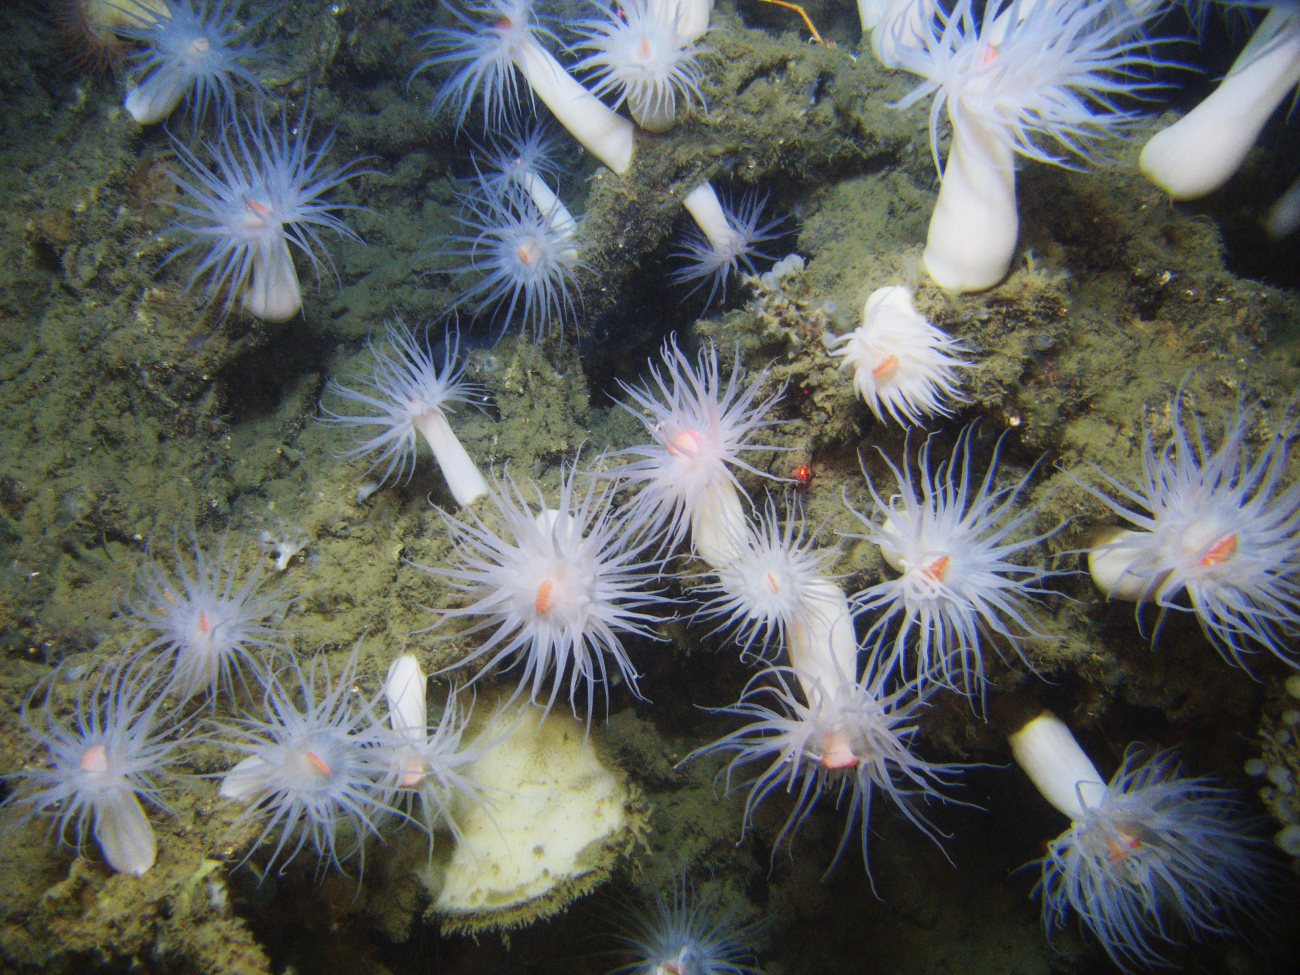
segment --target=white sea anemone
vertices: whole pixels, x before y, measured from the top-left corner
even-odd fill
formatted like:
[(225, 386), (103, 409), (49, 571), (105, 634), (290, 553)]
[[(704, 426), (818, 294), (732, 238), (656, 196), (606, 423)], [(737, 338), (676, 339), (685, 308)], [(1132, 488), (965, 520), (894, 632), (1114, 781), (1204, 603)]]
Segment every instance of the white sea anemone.
[(754, 939), (766, 925), (766, 920), (741, 925), (734, 908), (723, 908), (719, 896), (719, 886), (710, 886), (703, 895), (697, 893), (686, 878), (673, 881), (671, 893), (667, 897), (655, 890), (653, 899), (624, 904), (618, 916), (617, 954), (628, 959), (626, 963), (612, 970), (608, 975), (761, 975), (755, 964)]
[(683, 265), (672, 273), (673, 283), (692, 283), (691, 294), (709, 282), (710, 290), (705, 303), (707, 307), (718, 293), (725, 300), (728, 280), (741, 273), (742, 268), (751, 274), (755, 274), (754, 257), (771, 257), (759, 251), (757, 246), (780, 235), (774, 231), (781, 223), (780, 219), (759, 225), (766, 199), (754, 193), (746, 194), (734, 208), (724, 207), (710, 183), (705, 182), (687, 194), (682, 202), (695, 222), (697, 230), (689, 233), (673, 256), (682, 259)]
[(213, 738), (247, 755), (222, 777), (218, 794), (243, 806), (232, 829), (252, 821), (262, 826), (247, 855), (265, 843), (274, 843), (265, 869), (284, 868), (308, 845), (316, 853), (320, 870), (357, 856), (363, 865), (365, 839), (379, 836), (379, 823), (389, 815), (399, 815), (393, 771), (390, 734), (376, 714), (377, 697), (359, 701), (353, 691), (358, 650), (354, 648), (338, 678), (332, 679), (324, 659), (316, 656), (305, 669), (295, 658), (284, 673), (264, 676), (263, 715), (246, 714), (221, 722)]
[(435, 54), (415, 68), (415, 74), (435, 65), (453, 68), (435, 99), (434, 110), (449, 102), (457, 105), (457, 129), (462, 125), (471, 103), (481, 93), (485, 128), (491, 123), (501, 130), (507, 117), (517, 111), (520, 101), (515, 68), (526, 78), (532, 93), (549, 107), (559, 122), (589, 151), (618, 174), (629, 168), (634, 148), (633, 125), (610, 109), (569, 75), (540, 42), (543, 38), (555, 39), (553, 33), (539, 23), (532, 0), (463, 0), (449, 6), (462, 27), (430, 29), (422, 33)]
[[(957, 0), (950, 12), (939, 8), (913, 38), (916, 44), (900, 44), (896, 50), (897, 66), (927, 79), (897, 104), (904, 109), (933, 94), (930, 116), (931, 148), (943, 181), (929, 228), (923, 263), (939, 286), (958, 291), (979, 291), (996, 285), (1009, 271), (1018, 236), (1015, 179), (1016, 154), (1058, 165), (1072, 165), (1072, 156), (1088, 161), (1098, 157), (1097, 141), (1120, 133), (1139, 116), (1118, 106), (1121, 96), (1144, 93), (1151, 85), (1139, 72), (1155, 63), (1143, 26), (1154, 12), (1151, 7), (1131, 8), (1121, 0), (989, 0), (977, 21), (975, 0)], [(953, 132), (946, 166), (939, 164), (939, 117), (946, 105)]]
[(460, 830), (452, 813), (453, 800), (481, 802), (480, 789), (468, 776), (471, 768), (495, 741), (481, 736), (470, 744), (463, 745), (464, 734), (472, 716), (472, 707), (464, 705), (454, 690), (448, 696), (439, 718), (431, 725), (428, 719), (426, 693), (427, 678), (415, 657), (405, 653), (390, 665), (384, 686), (392, 735), (386, 751), (392, 779), (397, 783), (396, 799), (407, 808), (407, 814), (427, 831), (431, 841), (437, 827), (444, 826), (457, 836)]
[(1011, 560), (1052, 536), (1061, 526), (1033, 536), (1024, 531), (1039, 513), (1020, 501), (1033, 472), (1006, 486), (995, 486), (1000, 438), (982, 480), (972, 489), (971, 443), (974, 427), (961, 432), (951, 457), (931, 467), (929, 437), (918, 452), (919, 479), (908, 464), (901, 468), (884, 456), (897, 481), (897, 491), (886, 500), (863, 469), (877, 516), (855, 512), (867, 531), (860, 537), (879, 545), (884, 560), (901, 575), (875, 584), (854, 596), (858, 613), (880, 612), (865, 638), (894, 665), (913, 657), (911, 672), (918, 681), (932, 673), (946, 685), (982, 699), (985, 678), (981, 647), (991, 643), (1001, 653), (1004, 644), (1024, 659), (1023, 641), (1030, 637), (1046, 638), (1036, 628), (1029, 608), (1035, 596), (1046, 594), (1040, 584), (1055, 573)]
[(210, 103), (215, 103), (219, 116), (233, 115), (235, 101), (234, 80), (239, 79), (261, 95), (265, 89), (250, 66), (262, 55), (261, 46), (242, 43), (249, 28), (235, 26), (237, 0), (165, 0), (166, 16), (161, 16), (150, 6), (140, 6), (123, 0), (122, 13), (128, 20), (115, 31), (145, 45), (131, 74), (132, 86), (125, 97), (124, 107), (139, 124), (152, 125), (168, 117), (184, 97), (190, 104), (195, 130)]
[(954, 767), (927, 762), (912, 752), (911, 742), (916, 730), (915, 718), (928, 692), (914, 682), (887, 691), (888, 668), (877, 668), (873, 659), (860, 681), (850, 676), (831, 687), (819, 686), (809, 703), (794, 692), (785, 669), (773, 668), (757, 675), (747, 685), (738, 703), (719, 711), (754, 719), (751, 723), (692, 753), (688, 758), (719, 751), (736, 751), (725, 773), (728, 792), (735, 769), (757, 761), (770, 763), (753, 779), (745, 802), (744, 824), (749, 829), (757, 805), (779, 788), (794, 796), (794, 807), (773, 843), (773, 857), (782, 840), (796, 832), (823, 793), (832, 794), (837, 807), (847, 799), (849, 807), (844, 833), (827, 873), (840, 858), (858, 821), (864, 861), (867, 865), (871, 801), (877, 789), (884, 792), (913, 824), (937, 841), (936, 832), (917, 809), (914, 798), (944, 798), (940, 790)]
[(223, 295), (227, 312), (237, 300), (252, 315), (271, 322), (287, 322), (302, 310), (302, 292), (289, 244), (305, 255), (318, 275), (323, 266), (335, 270), (321, 239), (321, 230), (329, 230), (346, 239), (360, 243), (360, 238), (338, 214), (358, 207), (325, 201), (323, 194), (360, 174), (355, 159), (329, 170), (324, 166), (333, 144), (332, 132), (314, 149), (308, 148), (311, 131), (305, 108), (292, 128), (282, 113), (278, 130), (257, 113), (253, 118), (232, 116), (215, 141), (204, 141), (211, 166), (182, 141), (172, 138), (172, 148), (184, 167), (184, 173), (167, 173), (187, 195), (187, 200), (170, 204), (182, 215), (166, 229), (190, 238), (170, 253), (166, 262), (193, 250), (200, 258), (185, 287), (207, 277), (202, 300), (209, 304)]
[(762, 477), (772, 477), (741, 459), (742, 451), (784, 449), (751, 443), (747, 438), (760, 429), (780, 422), (765, 418), (784, 393), (784, 385), (762, 401), (757, 401), (766, 373), (761, 373), (743, 389), (738, 352), (725, 388), (720, 379), (716, 348), (711, 344), (701, 350), (695, 366), (670, 336), (661, 355), (667, 376), (652, 363), (650, 372), (659, 397), (650, 389), (620, 384), (633, 402), (619, 404), (641, 420), (653, 442), (620, 452), (640, 458), (610, 470), (606, 475), (642, 486), (633, 503), (649, 522), (666, 533), (668, 546), (677, 544), (690, 528), (696, 553), (716, 569), (740, 555), (747, 530), (738, 484), (730, 468), (735, 466)]
[(1042, 920), (1049, 935), (1073, 916), (1095, 936), (1115, 964), (1125, 971), (1170, 964), (1165, 954), (1185, 937), (1234, 934), (1242, 918), (1265, 915), (1270, 868), (1267, 842), (1259, 836), (1245, 807), (1232, 793), (1207, 779), (1182, 777), (1180, 764), (1170, 751), (1147, 756), (1140, 747), (1130, 747), (1110, 783), (1105, 783), (1063, 723), (1048, 713), (1033, 720), (1011, 737), (1016, 758), (1045, 796), (1072, 819), (1070, 827), (1049, 844), (1035, 892), (1043, 898)]
[(465, 667), (483, 659), (479, 674), (503, 663), (522, 665), (519, 689), (549, 710), (567, 681), (569, 701), (576, 714), (580, 687), (585, 686), (587, 717), (591, 716), (597, 683), (609, 690), (608, 655), (634, 694), (638, 676), (618, 634), (631, 632), (655, 641), (660, 638), (649, 626), (656, 618), (639, 610), (665, 600), (644, 588), (654, 564), (643, 557), (648, 543), (635, 516), (617, 513), (612, 506), (614, 484), (599, 485), (593, 476), (580, 485), (575, 465), (562, 474), (558, 502), (552, 508), (538, 490), (536, 513), (511, 477), (489, 486), (490, 521), (470, 510), (468, 522), (442, 515), (458, 554), (451, 568), (416, 566), (446, 579), (471, 600), (468, 605), (439, 612), (439, 622), (460, 619), (476, 620), (461, 635), (488, 632), (488, 637), (456, 665)]
[(670, 5), (652, 0), (626, 0), (615, 9), (600, 5), (605, 19), (580, 21), (574, 26), (580, 38), (575, 48), (592, 52), (573, 66), (577, 72), (590, 71), (597, 80), (594, 94), (617, 93), (617, 105), (625, 101), (636, 124), (652, 132), (665, 132), (672, 128), (693, 102), (703, 105), (705, 100), (699, 86), (703, 76), (698, 56), (706, 52), (680, 33), (677, 10)]
[(388, 351), (370, 346), (374, 361), (371, 373), (360, 380), (360, 388), (351, 388), (332, 378), (327, 385), (326, 393), (368, 407), (372, 414), (352, 416), (341, 415), (322, 407), (325, 421), (350, 428), (365, 427), (377, 428), (377, 433), (343, 453), (344, 457), (373, 455), (371, 470), (385, 464), (384, 481), (395, 475), (408, 481), (414, 470), (419, 434), (427, 441), (457, 503), (466, 506), (487, 493), (487, 483), (451, 428), (447, 418), (453, 403), (472, 403), (482, 395), (477, 386), (465, 380), (462, 367), (458, 365), (459, 332), (445, 334), (442, 368), (438, 368), (426, 337), (422, 342), (399, 318), (388, 324), (385, 334)]
[(1290, 419), (1283, 423), (1264, 448), (1253, 455), (1246, 442), (1258, 408), (1239, 409), (1234, 417), (1225, 418), (1225, 434), (1217, 450), (1212, 450), (1194, 413), (1191, 432), (1182, 415), (1183, 396), (1180, 390), (1170, 412), (1172, 437), (1158, 449), (1148, 427), (1142, 444), (1143, 474), (1135, 487), (1100, 471), (1111, 493), (1084, 486), (1132, 527), (1095, 549), (1089, 560), (1095, 581), (1111, 597), (1159, 606), (1161, 621), (1169, 610), (1194, 611), (1206, 636), (1227, 661), (1245, 667), (1243, 656), (1261, 647), (1293, 665), (1300, 665), (1291, 644), (1300, 624), (1300, 481), (1283, 488), (1291, 441), (1300, 429), (1300, 420)]
[(191, 537), (190, 552), (183, 553), (179, 541), (173, 540), (173, 568), (165, 568), (150, 548), (137, 571), (137, 598), (126, 602), (124, 616), (147, 637), (137, 652), (146, 656), (158, 649), (171, 657), (169, 689), (184, 701), (203, 692), (213, 697), (222, 687), (230, 691), (235, 676), (242, 670), (266, 670), (269, 656), (284, 648), (283, 637), (278, 625), (289, 605), (282, 589), (265, 589), (260, 565), (243, 574), (238, 568), (238, 552), (228, 558), (223, 534), (215, 554), (204, 552), (196, 537)]
[(88, 835), (93, 836), (109, 866), (116, 872), (142, 876), (156, 862), (157, 840), (140, 799), (161, 811), (168, 811), (159, 783), (186, 737), (171, 732), (159, 715), (164, 699), (155, 667), (129, 667), (118, 660), (99, 672), (99, 677), (78, 678), (70, 714), (64, 714), (55, 687), (68, 674), (58, 672), (39, 684), (22, 704), (21, 721), (24, 733), (44, 748), (49, 766), (27, 766), (7, 778), (16, 784), (5, 805), (26, 810), (26, 815), (49, 817), (51, 833), (77, 850), (84, 846)]
[(806, 533), (802, 509), (797, 500), (790, 501), (790, 510), (783, 523), (770, 492), (764, 509), (748, 533), (740, 556), (717, 567), (714, 581), (699, 588), (698, 593), (712, 597), (699, 609), (699, 616), (722, 620), (714, 631), (731, 628), (745, 655), (764, 657), (775, 642), (777, 652), (789, 645), (790, 630), (801, 623), (806, 625), (820, 587), (829, 580), (828, 566), (839, 554), (837, 547), (817, 547), (817, 532)]
[(841, 370), (852, 370), (856, 391), (882, 423), (886, 411), (899, 424), (918, 424), (929, 415), (952, 416), (955, 404), (969, 402), (961, 392), (961, 372), (971, 366), (961, 355), (966, 347), (927, 321), (915, 308), (910, 290), (899, 285), (875, 289), (864, 306), (862, 326), (834, 340), (830, 347), (833, 354), (842, 357)]
[(454, 306), (471, 305), (475, 316), (486, 314), (493, 323), (499, 321), (503, 330), (516, 322), (538, 339), (578, 319), (574, 299), (577, 271), (583, 267), (575, 241), (576, 221), (541, 176), (505, 182), (480, 176), (460, 198), (461, 208), (457, 218), (465, 232), (447, 237), (438, 255), (452, 258), (458, 265), (449, 269), (459, 279), (467, 275), (469, 283), (458, 291)]

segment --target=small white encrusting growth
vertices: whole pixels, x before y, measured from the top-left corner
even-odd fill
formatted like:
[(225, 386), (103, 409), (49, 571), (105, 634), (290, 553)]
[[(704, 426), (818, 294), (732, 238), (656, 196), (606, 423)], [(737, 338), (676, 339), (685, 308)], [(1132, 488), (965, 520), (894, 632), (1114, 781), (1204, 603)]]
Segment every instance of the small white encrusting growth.
[(1300, 481), (1283, 488), (1290, 444), (1300, 429), (1300, 420), (1286, 419), (1263, 449), (1252, 454), (1247, 442), (1259, 406), (1253, 406), (1225, 419), (1225, 434), (1217, 450), (1212, 450), (1194, 413), (1190, 424), (1182, 417), (1183, 395), (1181, 389), (1170, 411), (1172, 435), (1162, 449), (1155, 446), (1150, 428), (1145, 433), (1142, 451), (1143, 472), (1138, 485), (1130, 486), (1101, 470), (1108, 491), (1083, 485), (1130, 527), (1110, 533), (1089, 553), (1089, 566), (1097, 586), (1111, 598), (1157, 605), (1162, 619), (1169, 610), (1188, 611), (1181, 595), (1185, 592), (1207, 638), (1227, 661), (1245, 667), (1243, 656), (1261, 647), (1296, 666), (1291, 639), (1300, 627), (1300, 597), (1295, 580), (1300, 570)]
[(785, 449), (751, 443), (747, 438), (755, 432), (780, 421), (765, 419), (785, 391), (783, 385), (762, 401), (757, 400), (767, 373), (761, 373), (743, 389), (738, 353), (725, 388), (720, 379), (716, 348), (712, 344), (701, 350), (696, 366), (678, 347), (674, 335), (665, 344), (661, 354), (666, 374), (652, 363), (651, 376), (658, 392), (621, 383), (633, 404), (620, 404), (640, 419), (653, 442), (620, 452), (640, 458), (608, 471), (606, 475), (642, 485), (632, 504), (658, 529), (666, 533), (666, 545), (676, 545), (690, 529), (695, 553), (716, 569), (742, 555), (748, 528), (733, 465), (761, 477), (773, 476), (740, 459), (743, 451)]
[(355, 416), (340, 415), (322, 406), (325, 421), (348, 427), (378, 427), (376, 434), (341, 454), (345, 457), (374, 455), (370, 469), (386, 464), (383, 479), (409, 480), (414, 471), (418, 434), (429, 445), (456, 502), (465, 507), (488, 493), (488, 484), (449, 425), (448, 417), (453, 403), (472, 403), (480, 394), (478, 387), (464, 379), (463, 367), (458, 364), (459, 332), (445, 334), (442, 368), (437, 367), (426, 336), (422, 342), (399, 318), (386, 327), (385, 338), (388, 350), (369, 345), (374, 361), (370, 374), (359, 378), (360, 388), (351, 388), (332, 378), (327, 385), (327, 393), (372, 409), (372, 414)]
[[(1015, 179), (1016, 154), (1058, 165), (1073, 165), (1071, 157), (1093, 160), (1101, 138), (1118, 134), (1138, 116), (1116, 106), (1117, 95), (1140, 93), (1152, 84), (1141, 77), (1140, 69), (1156, 63), (1142, 25), (1156, 12), (1106, 0), (1061, 0), (1033, 3), (1028, 0), (989, 0), (977, 22), (975, 0), (958, 0), (949, 12), (940, 7), (918, 27), (914, 44), (900, 43), (895, 53), (898, 66), (927, 79), (897, 104), (904, 109), (933, 94), (930, 116), (931, 147), (942, 182), (930, 225), (922, 263), (939, 286), (961, 292), (989, 289), (1008, 274), (1018, 237)], [(939, 117), (945, 105), (953, 127), (947, 165), (939, 165)]]
[(669, 131), (694, 101), (704, 105), (704, 97), (699, 87), (703, 75), (698, 56), (705, 52), (694, 45), (694, 38), (681, 35), (680, 11), (669, 4), (650, 0), (628, 0), (615, 8), (605, 8), (605, 19), (578, 22), (576, 26), (580, 39), (575, 48), (592, 52), (573, 66), (577, 72), (590, 71), (597, 80), (594, 94), (616, 93), (616, 107), (625, 101), (634, 120), (641, 128), (658, 133)]
[(1014, 756), (1046, 799), (1071, 820), (1069, 827), (1048, 844), (1047, 855), (1037, 862), (1043, 874), (1033, 893), (1042, 897), (1042, 922), (1049, 935), (1073, 916), (1094, 935), (1115, 964), (1125, 971), (1171, 964), (1166, 953), (1182, 939), (1235, 934), (1242, 918), (1265, 914), (1270, 868), (1268, 846), (1240, 801), (1208, 779), (1183, 777), (1178, 761), (1169, 751), (1150, 755), (1131, 745), (1115, 775), (1106, 783), (1063, 722), (1050, 714), (1039, 715), (1009, 737)]
[(1257, 5), (1271, 8), (1217, 89), (1178, 121), (1155, 134), (1143, 148), (1139, 162), (1146, 177), (1177, 200), (1194, 200), (1218, 189), (1240, 168), (1270, 117), (1300, 81), (1300, 2), (1293, 0), (1261, 0)]
[(153, 667), (129, 667), (119, 660), (103, 670), (97, 679), (79, 678), (70, 715), (63, 715), (55, 690), (60, 674), (40, 683), (24, 702), (20, 713), (24, 733), (44, 748), (49, 766), (27, 766), (7, 778), (17, 785), (5, 805), (25, 809), (25, 815), (49, 818), (50, 832), (78, 850), (93, 836), (111, 870), (141, 876), (155, 863), (157, 848), (155, 835), (140, 799), (160, 810), (167, 810), (158, 781), (165, 774), (177, 748), (185, 743), (185, 736), (160, 726), (159, 711), (164, 699)]
[(927, 416), (951, 416), (956, 405), (968, 401), (961, 391), (961, 371), (971, 368), (969, 361), (961, 357), (965, 347), (929, 322), (915, 307), (910, 290), (902, 286), (889, 286), (874, 290), (864, 306), (862, 325), (853, 332), (837, 337), (829, 345), (832, 354), (841, 357), (841, 370), (851, 371), (858, 394), (882, 423), (886, 412), (899, 424), (919, 424)]
[(471, 665), (486, 657), (479, 674), (503, 663), (522, 665), (518, 694), (527, 690), (532, 701), (550, 709), (567, 681), (569, 703), (577, 714), (580, 686), (585, 685), (586, 710), (590, 719), (597, 684), (608, 693), (611, 683), (606, 657), (611, 657), (619, 675), (636, 694), (637, 675), (619, 634), (634, 633), (652, 640), (660, 639), (649, 626), (656, 618), (640, 610), (662, 599), (644, 588), (654, 564), (643, 556), (648, 545), (638, 514), (620, 514), (613, 507), (614, 484), (599, 485), (594, 475), (581, 484), (576, 465), (563, 472), (557, 504), (552, 508), (538, 490), (536, 513), (510, 476), (489, 488), (490, 522), (471, 510), (469, 521), (443, 516), (458, 555), (450, 568), (416, 566), (446, 579), (470, 599), (469, 605), (442, 611), (438, 620), (477, 619), (461, 635), (489, 632), (488, 638), (456, 665)]
[(293, 561), (297, 555), (305, 550), (311, 542), (311, 535), (300, 527), (281, 523), (275, 532), (264, 530), (259, 532), (258, 539), (266, 552), (273, 560), (276, 572), (283, 573)]
[[(864, 589), (854, 597), (858, 613), (884, 611), (872, 624), (865, 639), (894, 664), (904, 664), (912, 650), (916, 659), (912, 670), (916, 680), (934, 679), (982, 701), (985, 679), (981, 647), (992, 643), (1002, 653), (1004, 644), (1025, 660), (1024, 640), (1046, 637), (1036, 629), (1030, 608), (1035, 596), (1046, 594), (1040, 583), (1056, 573), (1011, 559), (1051, 537), (1062, 526), (1031, 536), (1026, 531), (1038, 513), (1036, 508), (1020, 502), (1033, 472), (1001, 488), (995, 484), (1001, 439), (995, 447), (983, 479), (972, 485), (972, 426), (960, 435), (951, 457), (931, 467), (929, 438), (919, 452), (920, 477), (884, 458), (897, 480), (897, 491), (886, 500), (863, 469), (876, 510), (873, 515), (855, 511), (867, 532), (861, 537), (878, 545), (886, 562), (901, 574)], [(890, 632), (896, 620), (898, 625), (891, 643)]]

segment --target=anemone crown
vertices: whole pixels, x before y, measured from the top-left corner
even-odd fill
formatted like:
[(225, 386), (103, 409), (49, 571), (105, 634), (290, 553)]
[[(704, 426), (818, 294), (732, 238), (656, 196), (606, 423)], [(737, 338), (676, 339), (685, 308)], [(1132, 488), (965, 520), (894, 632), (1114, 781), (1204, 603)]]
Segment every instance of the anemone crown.
[[(974, 429), (968, 426), (960, 435), (951, 457), (932, 467), (930, 457), (933, 440), (928, 437), (918, 454), (920, 477), (881, 454), (897, 481), (897, 492), (885, 500), (863, 468), (871, 498), (882, 520), (853, 510), (867, 530), (861, 537), (878, 545), (885, 559), (902, 575), (869, 587), (853, 597), (858, 613), (884, 610), (869, 629), (865, 641), (900, 667), (906, 662), (909, 647), (914, 648), (916, 680), (928, 674), (964, 694), (983, 698), (985, 679), (981, 649), (997, 635), (1027, 664), (1023, 643), (1027, 637), (1042, 638), (1028, 610), (1035, 596), (1046, 594), (1040, 583), (1057, 573), (1011, 560), (1055, 534), (1063, 525), (1035, 535), (1026, 535), (1026, 528), (1038, 515), (1037, 509), (1019, 503), (1034, 471), (1001, 488), (995, 482), (1002, 439), (998, 440), (983, 478), (973, 485), (971, 452)], [(895, 619), (899, 622), (891, 644), (889, 633)]]
[(1271, 874), (1266, 841), (1255, 834), (1255, 825), (1232, 793), (1207, 779), (1182, 777), (1179, 763), (1170, 751), (1149, 756), (1131, 746), (1100, 800), (1086, 809), (1083, 817), (1049, 844), (1047, 855), (1039, 862), (1044, 873), (1034, 892), (1042, 897), (1043, 923), (1049, 934), (1064, 925), (1072, 913), (1093, 934), (1115, 964), (1125, 971), (1167, 965), (1166, 952), (1178, 944), (1180, 928), (1194, 939), (1207, 935), (1235, 933), (1240, 920), (1264, 915)]
[(534, 704), (542, 696), (548, 712), (567, 681), (569, 702), (577, 714), (579, 688), (585, 685), (587, 715), (590, 720), (597, 684), (609, 692), (608, 656), (634, 694), (638, 676), (618, 634), (631, 632), (650, 639), (660, 639), (649, 625), (657, 619), (640, 609), (664, 600), (643, 588), (655, 563), (644, 556), (648, 543), (636, 518), (613, 510), (613, 487), (589, 476), (582, 485), (575, 465), (562, 473), (557, 505), (551, 508), (537, 487), (537, 513), (509, 474), (488, 492), (492, 511), (489, 521), (470, 509), (468, 522), (442, 515), (458, 554), (452, 568), (416, 566), (422, 570), (443, 577), (473, 601), (468, 605), (443, 611), (435, 627), (448, 620), (479, 618), (462, 633), (491, 632), (484, 642), (456, 665), (461, 666), (486, 658), (479, 674), (507, 661), (522, 668), (518, 694), (527, 689)]
[(1207, 639), (1228, 662), (1245, 667), (1245, 656), (1261, 647), (1294, 666), (1300, 665), (1288, 644), (1300, 625), (1300, 596), (1294, 579), (1300, 570), (1300, 481), (1283, 487), (1291, 442), (1300, 432), (1300, 418), (1288, 418), (1253, 457), (1247, 441), (1259, 407), (1239, 408), (1234, 416), (1225, 417), (1225, 434), (1217, 449), (1212, 449), (1194, 412), (1190, 428), (1184, 416), (1184, 391), (1180, 389), (1170, 411), (1171, 435), (1162, 448), (1156, 446), (1150, 427), (1145, 432), (1142, 450), (1143, 473), (1135, 486), (1099, 470), (1108, 490), (1084, 484), (1085, 488), (1134, 529), (1121, 540), (1125, 553), (1122, 581), (1140, 593), (1137, 612), (1147, 600), (1159, 607), (1162, 622), (1167, 611), (1188, 611), (1180, 596), (1185, 593)]

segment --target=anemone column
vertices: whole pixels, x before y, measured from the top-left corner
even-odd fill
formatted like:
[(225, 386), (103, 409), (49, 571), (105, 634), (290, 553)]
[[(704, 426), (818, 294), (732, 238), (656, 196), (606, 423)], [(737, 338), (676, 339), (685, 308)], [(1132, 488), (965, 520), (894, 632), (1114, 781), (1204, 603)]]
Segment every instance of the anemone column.
[(1139, 165), (1150, 180), (1178, 200), (1196, 199), (1221, 187), (1241, 166), (1270, 116), (1300, 80), (1300, 9), (1276, 8), (1270, 12), (1219, 87), (1182, 119), (1154, 135), (1143, 149)]

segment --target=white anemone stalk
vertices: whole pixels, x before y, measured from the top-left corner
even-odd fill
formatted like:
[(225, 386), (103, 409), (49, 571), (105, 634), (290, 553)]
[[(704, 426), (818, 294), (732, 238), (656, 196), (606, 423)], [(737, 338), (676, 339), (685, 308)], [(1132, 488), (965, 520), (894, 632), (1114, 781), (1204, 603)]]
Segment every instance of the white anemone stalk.
[(414, 655), (404, 654), (395, 660), (387, 672), (384, 688), (392, 730), (395, 736), (407, 746), (403, 773), (399, 785), (404, 788), (416, 787), (426, 774), (419, 765), (419, 752), (426, 742), (427, 726), (426, 677)]
[(647, 5), (651, 13), (666, 21), (675, 21), (678, 37), (684, 42), (694, 42), (708, 30), (714, 4), (714, 0), (647, 0)]
[(1053, 714), (1046, 712), (1032, 720), (1009, 737), (1014, 758), (1048, 802), (1074, 822), (1084, 818), (1085, 809), (1098, 803), (1105, 793), (1106, 783), (1065, 724)]
[(1206, 195), (1221, 187), (1241, 166), (1269, 118), (1285, 98), (1300, 82), (1300, 4), (1292, 0), (1278, 0), (1216, 90), (1179, 121), (1155, 134), (1143, 149), (1139, 164), (1149, 179), (1176, 200), (1192, 200)]
[(1293, 233), (1300, 225), (1300, 178), (1297, 178), (1283, 195), (1270, 208), (1263, 222), (1265, 230), (1273, 240), (1281, 240)]
[(838, 688), (856, 681), (858, 644), (847, 596), (838, 584), (828, 579), (818, 579), (803, 591), (803, 611), (793, 619), (788, 628), (788, 652), (792, 666), (810, 705), (814, 705), (817, 695), (833, 695)]
[(513, 51), (513, 60), (530, 85), (535, 95), (546, 104), (559, 122), (589, 151), (616, 173), (625, 173), (630, 165), (634, 148), (634, 125), (610, 109), (570, 75), (557, 60), (530, 35), (525, 35)]
[(742, 234), (728, 217), (713, 187), (706, 181), (689, 193), (683, 200), (683, 204), (713, 248), (715, 252), (724, 253), (741, 249), (747, 242)]

